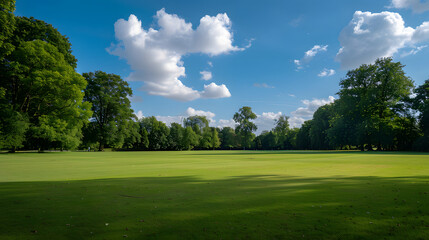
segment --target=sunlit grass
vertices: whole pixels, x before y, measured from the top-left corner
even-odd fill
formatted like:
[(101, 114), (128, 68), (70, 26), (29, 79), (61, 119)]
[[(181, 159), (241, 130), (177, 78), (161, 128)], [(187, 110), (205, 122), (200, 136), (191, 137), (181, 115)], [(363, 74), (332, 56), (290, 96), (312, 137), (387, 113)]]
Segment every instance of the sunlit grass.
[(195, 151), (191, 152), (153, 152), (55, 153), (38, 154), (34, 153), (0, 154), (0, 239), (247, 239), (429, 239), (429, 155), (412, 153), (308, 152), (232, 151)]

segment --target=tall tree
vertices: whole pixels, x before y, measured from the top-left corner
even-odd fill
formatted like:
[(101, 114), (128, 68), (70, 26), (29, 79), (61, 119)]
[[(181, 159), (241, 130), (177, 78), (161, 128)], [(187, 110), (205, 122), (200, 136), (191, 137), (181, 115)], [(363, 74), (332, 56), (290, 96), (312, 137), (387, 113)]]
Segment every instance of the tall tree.
[(169, 148), (168, 141), (169, 129), (164, 122), (159, 121), (153, 116), (149, 117), (146, 117), (140, 120), (140, 124), (141, 128), (145, 128), (148, 134), (149, 145), (149, 149), (152, 150), (165, 150)]
[(333, 104), (328, 104), (323, 106), (319, 107), (313, 115), (312, 125), (309, 134), (310, 135), (311, 147), (312, 149), (321, 150), (326, 150), (332, 148), (329, 141), (328, 136), (328, 131), (330, 128), (330, 122), (334, 115), (334, 108)]
[(235, 130), (238, 135), (239, 135), (241, 139), (241, 143), (243, 148), (249, 148), (251, 145), (252, 139), (254, 136), (253, 132), (257, 130), (257, 126), (250, 120), (253, 120), (257, 118), (256, 114), (252, 112), (251, 108), (247, 106), (243, 106), (245, 107), (240, 108), (238, 112), (235, 113), (233, 117), (234, 121), (238, 124)]
[(311, 129), (312, 124), (312, 120), (306, 120), (299, 130), (296, 135), (296, 145), (297, 149), (303, 150), (307, 150), (311, 149), (310, 129)]
[(198, 137), (197, 135), (190, 126), (189, 126), (184, 129), (183, 140), (183, 145), (184, 149), (188, 150), (192, 150), (198, 143)]
[(220, 139), (218, 135), (219, 130), (218, 129), (213, 127), (212, 129), (211, 127), (211, 146), (213, 150), (220, 147), (221, 144)]
[(355, 123), (350, 125), (355, 125), (355, 131), (357, 134), (358, 143), (362, 148), (366, 144), (370, 150), (374, 143), (380, 151), (383, 148), (387, 148), (393, 143), (393, 128), (390, 123), (395, 114), (393, 110), (394, 106), (402, 99), (410, 94), (413, 87), (413, 82), (404, 73), (402, 64), (398, 62), (393, 62), (391, 58), (382, 58), (376, 60), (374, 64), (368, 65), (363, 65), (356, 69), (348, 72), (346, 78), (340, 82), (341, 89), (339, 95), (341, 100), (340, 115), (347, 119), (341, 122)]
[(106, 144), (121, 147), (121, 141), (127, 133), (127, 129), (121, 129), (121, 126), (126, 126), (135, 116), (133, 113), (128, 96), (132, 96), (132, 91), (127, 82), (122, 80), (120, 76), (114, 74), (110, 74), (100, 71), (85, 73), (83, 75), (87, 81), (88, 84), (85, 90), (85, 101), (92, 103), (92, 108), (93, 114), (91, 121), (95, 123), (95, 132), (99, 146), (99, 151), (103, 151)]
[(184, 129), (180, 124), (176, 123), (172, 123), (170, 127), (170, 133), (168, 136), (168, 140), (170, 148), (170, 149), (175, 150), (182, 150), (183, 148), (183, 141)]
[(13, 16), (14, 1), (1, 1), (0, 6), (0, 93), (0, 106), (3, 110), (4, 121), (0, 121), (2, 134), (4, 139), (14, 139), (14, 141), (8, 141), (8, 148), (12, 149), (22, 146), (25, 138), (26, 148), (37, 148), (42, 149), (46, 147), (73, 148), (77, 146), (81, 137), (81, 127), (88, 118), (90, 113), (88, 104), (82, 102), (83, 95), (82, 91), (86, 85), (84, 78), (75, 72), (76, 60), (71, 53), (71, 45), (66, 37), (60, 34), (54, 27), (39, 20)]
[(235, 147), (236, 147), (236, 135), (234, 129), (230, 127), (223, 127), (220, 133), (221, 144), (221, 148), (223, 149), (231, 149)]
[(427, 80), (415, 90), (416, 96), (413, 100), (413, 108), (420, 112), (418, 117), (421, 130), (423, 134), (416, 142), (415, 147), (418, 150), (429, 151), (429, 80)]
[(285, 116), (286, 115), (281, 115), (275, 122), (275, 127), (273, 128), (273, 132), (275, 133), (277, 137), (277, 141), (280, 149), (284, 149), (286, 148), (285, 145), (287, 145), (287, 138), (290, 129), (288, 119), (289, 121), (289, 117)]

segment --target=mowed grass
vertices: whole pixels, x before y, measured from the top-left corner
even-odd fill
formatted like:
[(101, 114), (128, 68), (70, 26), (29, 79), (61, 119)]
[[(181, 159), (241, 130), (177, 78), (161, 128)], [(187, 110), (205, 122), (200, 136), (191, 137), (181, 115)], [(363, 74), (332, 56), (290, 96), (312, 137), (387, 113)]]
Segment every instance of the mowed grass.
[(262, 239), (429, 239), (429, 155), (414, 153), (388, 153), (285, 151), (186, 151), (178, 152), (89, 152), (0, 154), (0, 239)]

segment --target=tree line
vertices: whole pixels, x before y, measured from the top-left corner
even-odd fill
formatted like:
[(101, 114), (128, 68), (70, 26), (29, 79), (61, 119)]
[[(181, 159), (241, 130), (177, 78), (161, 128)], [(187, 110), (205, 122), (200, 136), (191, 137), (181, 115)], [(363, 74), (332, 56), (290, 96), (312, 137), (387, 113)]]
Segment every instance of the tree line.
[(410, 150), (429, 151), (429, 79), (416, 88), (413, 82), (403, 71), (404, 65), (389, 58), (378, 59), (374, 64), (365, 64), (354, 70), (350, 70), (340, 82), (339, 98), (332, 103), (321, 107), (315, 112), (312, 120), (308, 120), (299, 128), (290, 128), (288, 116), (281, 116), (275, 122), (275, 126), (272, 130), (262, 132), (258, 137), (253, 133), (258, 129), (254, 122), (257, 117), (248, 106), (241, 107), (233, 117), (237, 127), (214, 128), (209, 126), (209, 120), (203, 116), (191, 116), (178, 123), (173, 123), (169, 126), (152, 116), (138, 119), (133, 112), (129, 98), (132, 94), (131, 88), (120, 76), (99, 71), (80, 74), (76, 72), (77, 59), (73, 56), (68, 38), (62, 35), (51, 25), (35, 18), (19, 17), (14, 15), (15, 1), (2, 1), (0, 7), (0, 148), (15, 151), (19, 149), (33, 150), (62, 149), (96, 149), (102, 151), (107, 147), (122, 150), (180, 150), (203, 149), (252, 149), (275, 150), (308, 149), (322, 150), (335, 149), (384, 150)]

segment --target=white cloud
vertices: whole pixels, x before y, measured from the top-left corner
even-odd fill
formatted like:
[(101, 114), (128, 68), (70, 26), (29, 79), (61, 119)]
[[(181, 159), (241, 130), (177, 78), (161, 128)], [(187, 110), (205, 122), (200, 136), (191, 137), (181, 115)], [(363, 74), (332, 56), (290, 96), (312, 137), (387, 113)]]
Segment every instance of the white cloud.
[(193, 108), (190, 107), (186, 110), (185, 115), (185, 116), (189, 117), (190, 116), (206, 116), (207, 118), (208, 119), (212, 121), (215, 116), (215, 114), (209, 111), (197, 110), (196, 110)]
[(276, 88), (273, 86), (271, 86), (265, 83), (254, 83), (253, 87), (254, 85), (254, 87), (263, 88)]
[[(119, 43), (113, 46), (108, 49), (109, 53), (120, 57), (127, 60), (128, 63), (133, 71), (127, 79), (131, 81), (141, 81), (145, 83), (142, 89), (151, 95), (158, 95), (181, 101), (189, 101), (203, 97), (207, 97), (206, 88), (203, 92), (195, 90), (183, 84), (181, 78), (186, 77), (184, 64), (182, 60), (182, 55), (193, 53), (203, 53), (212, 56), (238, 51), (245, 50), (232, 45), (233, 37), (231, 30), (231, 22), (226, 14), (219, 14), (215, 16), (205, 16), (201, 18), (199, 26), (194, 30), (191, 23), (188, 23), (183, 19), (174, 14), (167, 14), (163, 8), (157, 12), (156, 17), (159, 29), (150, 28), (146, 30), (142, 28), (142, 22), (134, 15), (130, 15), (128, 20), (120, 19), (115, 23), (115, 35)], [(222, 91), (218, 91), (221, 95), (210, 95), (210, 98), (218, 98), (228, 96), (225, 92), (226, 86), (221, 84)], [(210, 89), (214, 86), (210, 84)]]
[(202, 71), (200, 72), (201, 76), (201, 79), (207, 81), (212, 79), (212, 73), (208, 71)]
[(377, 58), (386, 57), (391, 57), (401, 49), (407, 47), (415, 48), (415, 45), (429, 40), (429, 22), (425, 22), (416, 28), (406, 27), (404, 22), (400, 14), (391, 12), (386, 12), (376, 13), (356, 11), (351, 22), (340, 32), (339, 40), (342, 47), (338, 52), (336, 58), (341, 64), (342, 68), (347, 69), (355, 68), (363, 64), (369, 64), (374, 62)]
[(273, 112), (263, 112), (261, 115), (257, 114), (257, 120), (256, 118), (253, 122), (257, 125), (258, 129), (257, 128), (256, 134), (258, 135), (263, 131), (268, 131), (272, 130), (273, 127), (274, 129), (275, 124), (275, 120), (277, 120), (281, 115), (282, 117), (282, 112), (275, 113)]
[(219, 121), (215, 122), (214, 121), (214, 126), (219, 128), (230, 127), (235, 129), (236, 125), (237, 125), (233, 119), (225, 120), (227, 119), (220, 119)]
[(292, 112), (289, 121), (291, 127), (299, 127), (307, 120), (312, 119), (314, 112), (321, 106), (331, 103), (333, 103), (335, 99), (333, 96), (329, 96), (328, 99), (314, 99), (310, 101), (311, 100), (304, 100), (301, 102), (305, 105), (304, 107), (300, 107), (296, 110)]
[(318, 75), (320, 77), (327, 77), (332, 76), (337, 72), (333, 69), (326, 69), (326, 68), (322, 70)]
[(295, 66), (296, 64), (297, 69), (301, 69), (303, 68), (303, 64), (305, 64), (311, 61), (318, 53), (327, 51), (328, 45), (314, 45), (311, 49), (305, 52), (304, 57), (300, 60), (295, 59), (294, 62)]
[(204, 85), (204, 91), (201, 92), (201, 97), (204, 98), (210, 99), (223, 98), (227, 98), (231, 96), (230, 92), (224, 84), (220, 85), (216, 85), (215, 83), (211, 83), (208, 85)]
[[(209, 123), (213, 123), (217, 122), (213, 119), (215, 116), (215, 114), (209, 111), (197, 110), (191, 107), (188, 107), (186, 111), (184, 113), (174, 116), (155, 116), (158, 121), (162, 121), (163, 122), (169, 126), (173, 123), (177, 123), (182, 124), (184, 119), (191, 116), (204, 116), (211, 122)], [(144, 118), (142, 111), (138, 111), (136, 115), (139, 119)]]
[(411, 8), (414, 12), (421, 13), (429, 10), (429, 1), (423, 2), (420, 0), (392, 0), (391, 8), (400, 8), (398, 9), (407, 8)]
[(137, 118), (140, 119), (144, 118), (144, 116), (141, 110), (139, 110), (136, 114)]
[(410, 55), (414, 55), (416, 54), (425, 48), (429, 46), (428, 45), (424, 45), (422, 46), (416, 47), (412, 49), (411, 50), (401, 54), (401, 57), (405, 57)]

